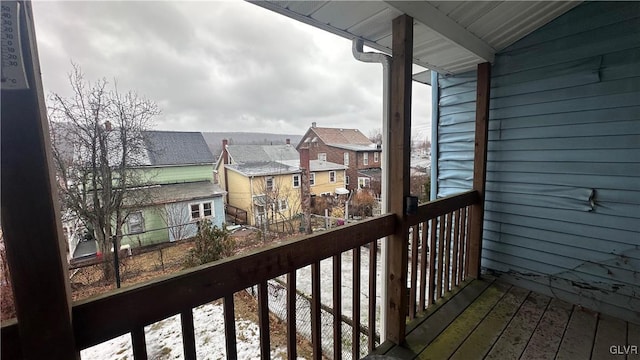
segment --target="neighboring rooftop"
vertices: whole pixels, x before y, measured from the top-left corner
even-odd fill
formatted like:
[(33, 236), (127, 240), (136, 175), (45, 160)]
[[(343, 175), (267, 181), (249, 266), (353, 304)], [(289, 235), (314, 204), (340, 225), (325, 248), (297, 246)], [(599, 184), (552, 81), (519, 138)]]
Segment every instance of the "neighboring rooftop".
[(285, 174), (294, 174), (300, 172), (300, 166), (292, 166), (281, 162), (271, 161), (269, 162), (238, 163), (225, 165), (228, 169), (234, 170), (246, 176), (280, 175)]
[(200, 181), (198, 182), (191, 182), (185, 183), (156, 185), (146, 188), (135, 190), (133, 191), (145, 191), (147, 196), (152, 204), (161, 204), (209, 198), (226, 195), (226, 193), (218, 184), (214, 184), (208, 181)]
[(222, 150), (222, 140), (227, 138), (229, 145), (264, 145), (285, 144), (288, 138), (292, 144), (297, 144), (303, 136), (299, 135), (244, 132), (203, 132), (202, 134), (210, 150), (215, 157), (218, 157)]
[(228, 145), (227, 150), (231, 158), (233, 163), (245, 164), (252, 163), (258, 163), (273, 162), (293, 160), (299, 160), (299, 155), (297, 150), (291, 145)]
[(335, 128), (321, 127), (317, 127), (315, 121), (297, 146), (298, 149), (304, 143), (313, 143), (320, 140), (326, 144), (334, 146), (339, 145), (348, 145), (371, 146), (375, 149), (375, 145), (361, 132), (357, 129)]
[(155, 131), (145, 131), (145, 144), (148, 151), (149, 165), (153, 166), (164, 165), (208, 164), (213, 164), (215, 160), (204, 139), (202, 133), (198, 132)]

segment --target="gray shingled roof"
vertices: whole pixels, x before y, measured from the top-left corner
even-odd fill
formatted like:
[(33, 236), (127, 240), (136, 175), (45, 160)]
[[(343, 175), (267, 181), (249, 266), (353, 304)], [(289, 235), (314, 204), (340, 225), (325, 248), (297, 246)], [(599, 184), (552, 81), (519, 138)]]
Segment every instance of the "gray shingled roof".
[[(149, 199), (152, 204), (162, 204), (185, 201), (222, 196), (227, 193), (217, 184), (214, 184), (208, 181), (207, 181), (185, 183), (155, 185), (151, 187), (132, 191), (145, 191)], [(143, 204), (146, 205), (152, 205), (150, 204)], [(136, 198), (135, 196), (131, 198)]]
[(246, 176), (252, 176), (275, 175), (299, 173), (301, 169), (297, 166), (292, 166), (279, 162), (251, 162), (249, 163), (225, 165), (228, 169), (235, 170)]
[(149, 161), (151, 166), (163, 165), (211, 164), (215, 162), (214, 157), (210, 151), (204, 138), (200, 132), (151, 131), (145, 131), (145, 143), (148, 151)]
[(299, 159), (298, 151), (291, 145), (228, 145), (227, 148), (230, 155), (234, 162), (242, 164), (251, 163), (294, 160)]

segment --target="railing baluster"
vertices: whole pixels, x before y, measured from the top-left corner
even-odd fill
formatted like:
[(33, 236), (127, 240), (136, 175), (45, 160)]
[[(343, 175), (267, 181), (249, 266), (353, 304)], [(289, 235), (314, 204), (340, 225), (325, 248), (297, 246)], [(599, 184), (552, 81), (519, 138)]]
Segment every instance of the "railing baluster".
[(454, 220), (455, 218), (454, 225), (453, 247), (452, 262), (452, 272), (451, 281), (452, 287), (459, 285), (459, 264), (458, 260), (459, 248), (460, 224), (460, 210), (456, 210), (454, 213)]
[(436, 254), (437, 252), (436, 243), (438, 220), (436, 217), (431, 220), (430, 242), (429, 249), (429, 275), (428, 290), (429, 294), (428, 299), (429, 305), (434, 303), (436, 298), (435, 295), (436, 264)]
[(447, 222), (445, 238), (446, 238), (445, 243), (445, 262), (444, 260), (445, 267), (444, 272), (445, 276), (443, 285), (445, 293), (450, 291), (450, 284), (451, 262), (451, 241), (452, 219), (453, 213), (446, 214)]
[(439, 218), (439, 226), (440, 226), (438, 238), (438, 259), (437, 264), (438, 272), (436, 282), (436, 299), (438, 299), (442, 296), (443, 292), (443, 273), (444, 269), (443, 260), (444, 253), (445, 231), (445, 215), (441, 215)]
[(262, 281), (258, 286), (258, 313), (259, 323), (260, 345), (260, 353), (262, 359), (270, 359), (270, 335), (268, 299), (268, 289), (266, 281)]
[(426, 303), (426, 297), (427, 293), (426, 289), (427, 283), (427, 263), (428, 261), (427, 256), (429, 233), (428, 225), (428, 221), (421, 223), (422, 231), (421, 241), (420, 262), (420, 285), (419, 306), (419, 310), (424, 311), (428, 305)]
[(471, 226), (471, 207), (467, 205), (466, 209), (467, 215), (466, 221), (467, 220), (466, 224), (465, 237), (465, 254), (464, 258), (465, 268), (464, 276), (465, 280), (468, 278), (470, 271), (469, 267), (470, 263), (469, 264), (470, 258), (469, 260), (470, 246), (470, 240), (469, 233)]
[(375, 328), (376, 320), (376, 296), (377, 262), (377, 240), (370, 243), (369, 250), (369, 295), (368, 332), (368, 348), (369, 352), (373, 352), (376, 346), (376, 333)]
[(147, 355), (145, 335), (144, 327), (140, 326), (141, 327), (135, 327), (131, 332), (131, 336), (133, 352), (134, 359), (139, 360), (147, 360), (148, 356)]
[(417, 276), (417, 271), (418, 267), (417, 263), (418, 259), (418, 226), (412, 226), (411, 251), (411, 263), (410, 261), (411, 268), (410, 285), (408, 307), (409, 305), (409, 319), (414, 319), (416, 315)]
[(333, 326), (333, 342), (334, 340), (333, 346), (334, 360), (342, 360), (342, 302), (341, 283), (342, 277), (341, 264), (342, 258), (341, 253), (337, 255), (333, 256), (333, 305), (334, 309)]
[(287, 315), (287, 347), (288, 359), (293, 360), (297, 359), (296, 326), (296, 271), (293, 271), (287, 274), (287, 307), (286, 311)]
[(322, 357), (322, 348), (321, 343), (322, 339), (321, 332), (321, 309), (320, 302), (321, 298), (320, 281), (320, 262), (315, 262), (311, 264), (312, 288), (311, 317), (312, 346), (313, 352), (313, 360), (320, 360)]
[(233, 293), (224, 297), (223, 301), (224, 311), (225, 341), (227, 358), (233, 360), (237, 359), (237, 352), (235, 318), (235, 313)]
[(353, 311), (352, 318), (353, 316), (352, 341), (352, 353), (354, 359), (360, 359), (360, 328), (361, 330), (360, 321), (360, 292), (361, 260), (361, 252), (360, 247), (353, 248), (353, 306), (352, 304)]
[(196, 355), (195, 334), (194, 329), (193, 314), (191, 309), (189, 309), (180, 313), (182, 333), (183, 346), (183, 350), (184, 354), (186, 360), (196, 360)]

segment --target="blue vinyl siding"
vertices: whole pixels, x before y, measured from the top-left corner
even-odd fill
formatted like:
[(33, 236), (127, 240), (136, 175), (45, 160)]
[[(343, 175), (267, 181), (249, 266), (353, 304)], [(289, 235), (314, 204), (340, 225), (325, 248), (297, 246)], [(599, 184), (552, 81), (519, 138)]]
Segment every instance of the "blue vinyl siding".
[[(640, 2), (592, 2), (583, 4), (499, 53), (492, 68), (487, 175), (482, 265), (519, 285), (639, 323), (640, 317)], [(452, 77), (439, 76), (438, 169), (438, 196), (442, 197), (472, 188), (476, 73), (470, 72)]]

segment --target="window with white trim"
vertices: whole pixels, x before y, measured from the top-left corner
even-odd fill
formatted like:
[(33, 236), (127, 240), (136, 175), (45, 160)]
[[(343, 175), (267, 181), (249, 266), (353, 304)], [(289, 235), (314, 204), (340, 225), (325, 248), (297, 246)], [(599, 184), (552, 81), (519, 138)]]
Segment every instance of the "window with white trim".
[(268, 192), (272, 192), (274, 189), (274, 178), (272, 177), (266, 177), (265, 182), (265, 191)]
[(329, 182), (331, 183), (335, 183), (336, 181), (336, 172), (334, 171), (330, 171), (329, 174)]
[(310, 173), (310, 177), (309, 182), (310, 180), (310, 185), (313, 186), (315, 185), (315, 173)]
[(208, 202), (197, 203), (193, 203), (189, 205), (190, 213), (192, 220), (198, 220), (202, 218), (206, 218), (214, 216), (213, 202), (208, 201)]
[(288, 206), (288, 200), (286, 199), (278, 199), (277, 202), (277, 207), (280, 212), (287, 210)]
[(326, 158), (326, 153), (318, 153), (318, 160), (322, 161), (326, 161), (327, 157)]
[(349, 185), (349, 176), (347, 175), (345, 175), (345, 185)]
[(379, 162), (379, 154), (380, 153), (376, 152), (374, 154), (374, 162), (377, 163)]
[(349, 154), (350, 153), (346, 152), (343, 154), (344, 160), (343, 162), (345, 166), (348, 166), (349, 164)]
[(294, 174), (296, 175), (292, 175), (292, 184), (293, 188), (299, 188), (300, 186), (300, 175), (298, 174)]
[(365, 152), (364, 154), (363, 152), (363, 165), (368, 165), (368, 156), (369, 154)]
[(368, 188), (370, 185), (370, 179), (365, 177), (358, 177), (358, 187), (362, 189), (363, 188)]
[(130, 234), (142, 233), (144, 230), (144, 220), (141, 211), (137, 211), (129, 214), (127, 218), (128, 232)]

